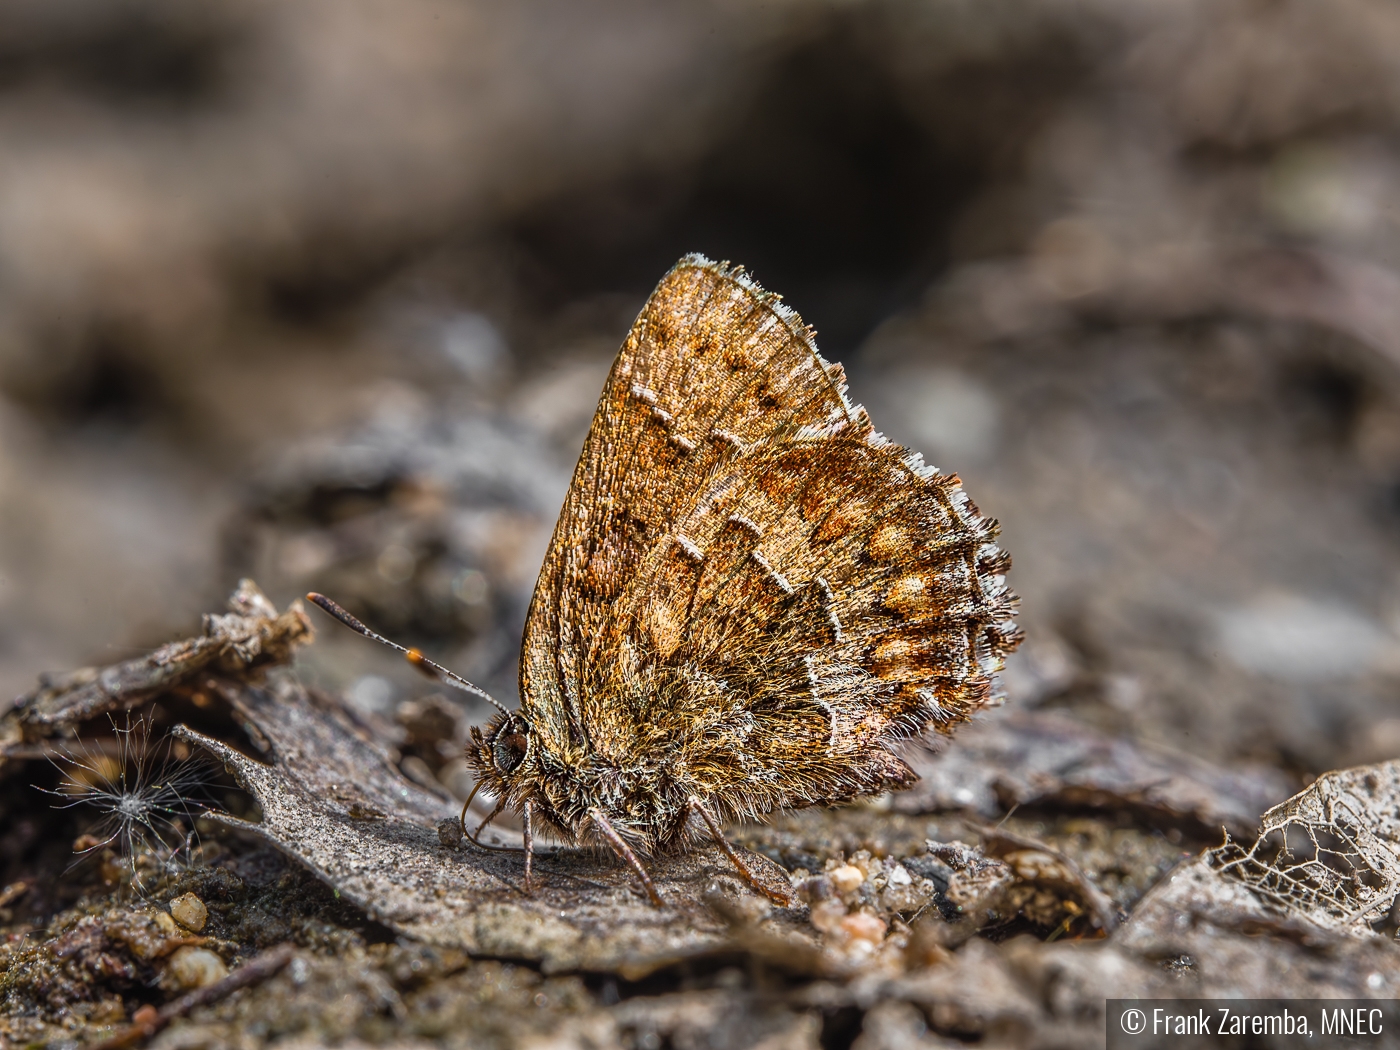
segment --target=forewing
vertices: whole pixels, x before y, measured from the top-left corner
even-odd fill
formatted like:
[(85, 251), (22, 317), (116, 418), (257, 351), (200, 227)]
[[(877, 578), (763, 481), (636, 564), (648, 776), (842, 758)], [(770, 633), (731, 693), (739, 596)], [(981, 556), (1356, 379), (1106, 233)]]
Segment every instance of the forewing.
[(589, 667), (608, 657), (621, 641), (616, 605), (629, 582), (634, 582), (648, 553), (669, 535), (676, 517), (692, 505), (718, 463), (777, 434), (812, 427), (848, 427), (851, 416), (840, 391), (841, 371), (817, 358), (801, 320), (739, 272), (689, 255), (662, 279), (635, 322), (610, 372), (541, 571), (526, 626), (521, 662), (521, 695), (537, 729), (559, 746), (589, 743), (581, 687)]

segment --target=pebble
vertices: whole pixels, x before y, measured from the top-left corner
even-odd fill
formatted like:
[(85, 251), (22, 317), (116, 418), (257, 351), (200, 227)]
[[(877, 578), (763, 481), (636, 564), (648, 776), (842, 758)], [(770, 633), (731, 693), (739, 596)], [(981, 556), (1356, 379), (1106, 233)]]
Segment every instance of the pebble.
[(159, 1016), (158, 1010), (151, 1004), (144, 1004), (133, 1013), (131, 1019), (134, 1026), (143, 1027), (150, 1025), (154, 1025), (157, 1021)]
[(864, 941), (874, 945), (880, 944), (884, 937), (887, 927), (886, 923), (874, 915), (864, 912), (856, 912), (848, 915), (840, 921), (840, 926), (852, 942)]
[(208, 986), (228, 975), (228, 969), (222, 958), (208, 949), (184, 946), (172, 953), (167, 963), (167, 971), (182, 989), (191, 990)]
[(841, 928), (842, 923), (847, 914), (845, 905), (838, 899), (826, 899), (812, 905), (810, 912), (810, 921), (814, 928), (823, 933), (829, 935), (836, 934)]
[(460, 818), (456, 817), (442, 819), (437, 823), (436, 828), (440, 844), (450, 849), (457, 849), (461, 847), (463, 840), (463, 832)]
[(836, 868), (826, 874), (839, 892), (843, 893), (849, 893), (854, 891), (864, 882), (865, 876), (861, 869), (852, 865), (846, 865)]
[(207, 921), (208, 913), (206, 906), (199, 897), (192, 893), (187, 893), (175, 899), (170, 903), (170, 914), (179, 924), (187, 929), (197, 933), (203, 929)]

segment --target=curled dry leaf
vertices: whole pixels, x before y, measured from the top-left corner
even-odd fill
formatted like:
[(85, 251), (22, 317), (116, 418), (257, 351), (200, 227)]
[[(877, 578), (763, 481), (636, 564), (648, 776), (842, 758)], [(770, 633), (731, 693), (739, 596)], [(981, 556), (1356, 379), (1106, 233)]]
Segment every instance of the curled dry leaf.
[(1231, 839), (1204, 855), (1208, 864), (1221, 874), (1245, 885), (1251, 892), (1286, 916), (1300, 916), (1328, 930), (1365, 934), (1388, 913), (1400, 891), (1400, 760), (1324, 774), (1305, 790), (1263, 814), (1260, 836), (1248, 851)]
[[(726, 894), (752, 895), (732, 875), (732, 865), (715, 849), (661, 860), (652, 875), (668, 907), (653, 908), (627, 871), (609, 857), (590, 850), (562, 850), (536, 856), (534, 895), (524, 896), (520, 856), (443, 842), (437, 824), (457, 819), (457, 807), (400, 776), (386, 749), (367, 739), (332, 701), (316, 697), (291, 678), (277, 675), (261, 688), (227, 680), (211, 684), (265, 743), (272, 764), (255, 761), (225, 744), (181, 727), (178, 735), (213, 752), (257, 799), (263, 811), (262, 823), (250, 824), (225, 814), (214, 817), (225, 824), (255, 833), (306, 865), (347, 899), (398, 932), (431, 944), (479, 954), (538, 961), (545, 970), (611, 970), (632, 978), (681, 958), (717, 950), (732, 943), (731, 924), (705, 900), (718, 887)], [(747, 860), (770, 878), (787, 879), (770, 860), (748, 853)], [(789, 926), (780, 911), (761, 922)]]
[(164, 645), (147, 656), (101, 669), (87, 668), (65, 674), (42, 676), (40, 687), (18, 699), (0, 727), (0, 740), (9, 743), (46, 737), (58, 728), (73, 725), (112, 710), (128, 709), (203, 672), (235, 674), (286, 662), (296, 647), (312, 640), (314, 632), (298, 600), (280, 614), (252, 581), (244, 579), (230, 598), (229, 613), (205, 615), (202, 636)]
[(1043, 889), (1064, 900), (1077, 902), (1088, 914), (1094, 926), (1106, 932), (1112, 931), (1118, 924), (1118, 910), (1111, 899), (1096, 886), (1070, 857), (1045, 842), (998, 828), (978, 828), (985, 854), (1005, 862), (1022, 882)]
[(929, 841), (927, 847), (929, 854), (949, 868), (945, 896), (958, 910), (976, 919), (976, 926), (987, 922), (987, 916), (981, 913), (996, 905), (1006, 890), (1016, 882), (1016, 875), (1008, 865), (999, 860), (987, 857), (980, 849), (961, 842), (941, 843)]
[(1087, 916), (1087, 922), (1079, 923), (1075, 933), (1085, 933), (1090, 925), (1108, 933), (1118, 924), (1117, 908), (1065, 854), (1038, 840), (991, 828), (978, 828), (984, 843), (978, 848), (961, 842), (942, 843), (931, 840), (927, 843), (928, 857), (912, 864), (940, 884), (944, 899), (961, 917), (947, 924), (924, 925), (927, 937), (945, 947), (961, 944), (983, 927), (996, 925), (1018, 916), (1059, 936), (1074, 927), (1077, 919)]

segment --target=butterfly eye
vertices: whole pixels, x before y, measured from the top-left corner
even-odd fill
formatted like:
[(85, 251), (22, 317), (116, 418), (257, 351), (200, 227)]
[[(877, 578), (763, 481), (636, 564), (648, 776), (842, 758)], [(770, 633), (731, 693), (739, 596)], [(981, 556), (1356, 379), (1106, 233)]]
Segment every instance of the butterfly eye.
[(497, 768), (503, 772), (508, 773), (518, 767), (525, 757), (528, 747), (527, 727), (523, 723), (513, 720), (502, 727), (492, 743), (492, 754)]

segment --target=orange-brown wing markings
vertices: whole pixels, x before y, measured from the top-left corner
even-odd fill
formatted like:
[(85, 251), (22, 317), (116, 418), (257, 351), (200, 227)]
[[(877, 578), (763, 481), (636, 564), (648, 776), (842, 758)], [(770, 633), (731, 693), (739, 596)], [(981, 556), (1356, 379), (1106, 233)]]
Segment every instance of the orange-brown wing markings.
[[(834, 436), (768, 447), (725, 464), (677, 521), (669, 544), (658, 545), (626, 592), (620, 612), (652, 693), (628, 693), (624, 683), (602, 677), (584, 700), (587, 721), (607, 727), (608, 740), (627, 741), (631, 725), (703, 726), (689, 742), (689, 765), (721, 808), (734, 815), (807, 802), (843, 798), (901, 781), (908, 773), (885, 745), (934, 725), (946, 729), (989, 700), (993, 674), (1019, 638), (1011, 619), (1014, 601), (1001, 580), (1007, 561), (993, 543), (997, 527), (967, 502), (955, 478), (932, 474), (901, 450), (870, 434), (863, 440)], [(700, 695), (733, 715), (722, 727), (687, 710)]]
[(545, 560), (527, 624), (521, 667), (522, 698), (540, 727), (559, 743), (586, 744), (590, 730), (580, 715), (580, 687), (588, 662), (604, 658), (617, 645), (614, 605), (646, 555), (667, 533), (671, 520), (720, 462), (777, 431), (850, 424), (849, 410), (839, 387), (840, 372), (818, 358), (799, 319), (740, 273), (691, 257), (678, 264), (661, 282), (637, 320), (611, 372)]
[[(835, 439), (806, 446), (781, 447), (757, 457), (758, 463), (737, 462), (714, 484), (730, 499), (727, 507), (702, 497), (697, 508), (679, 520), (675, 534), (706, 568), (690, 605), (716, 602), (726, 623), (761, 606), (742, 586), (735, 590), (736, 575), (757, 566), (769, 580), (761, 592), (813, 581), (831, 597), (826, 604), (828, 618), (837, 616), (833, 583), (841, 589), (854, 580), (867, 588), (891, 572), (890, 563), (898, 555), (912, 555), (935, 571), (938, 561), (955, 560), (931, 581), (944, 600), (940, 608), (945, 615), (967, 615), (974, 610), (947, 607), (951, 595), (968, 591), (966, 585), (949, 578), (949, 573), (966, 575), (973, 549), (990, 541), (991, 524), (976, 518), (965, 524), (949, 512), (948, 478), (928, 483), (900, 463), (903, 475), (890, 494), (876, 493), (872, 502), (866, 476), (872, 462), (888, 466), (888, 451)], [(772, 465), (796, 454), (809, 461), (790, 494), (777, 489), (777, 500), (763, 490), (780, 471)], [(696, 634), (691, 651), (703, 652), (713, 648), (701, 640), (709, 623), (700, 617), (691, 625)], [(936, 504), (941, 497), (943, 514), (930, 513), (927, 505), (916, 519), (911, 516), (910, 501)], [(833, 519), (853, 507), (860, 513), (833, 529)], [(905, 595), (918, 606), (907, 582), (895, 596)], [(747, 474), (758, 482), (746, 492), (741, 485)], [(843, 605), (855, 599), (846, 594)], [(899, 491), (912, 484), (915, 491)]]

